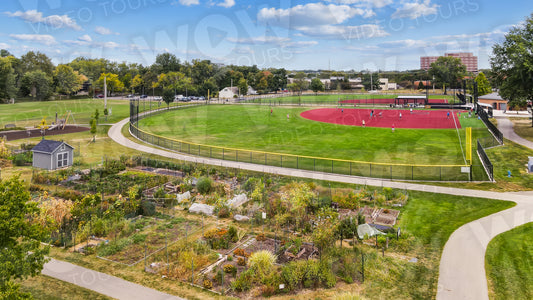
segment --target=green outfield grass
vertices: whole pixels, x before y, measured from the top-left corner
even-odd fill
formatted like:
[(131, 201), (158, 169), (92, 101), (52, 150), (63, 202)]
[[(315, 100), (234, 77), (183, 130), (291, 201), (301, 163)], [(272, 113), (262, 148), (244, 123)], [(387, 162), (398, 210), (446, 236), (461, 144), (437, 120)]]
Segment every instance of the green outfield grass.
[(533, 231), (533, 223), (529, 223), (501, 234), (494, 238), (488, 245), (485, 259), (485, 263), (489, 285), (489, 295), (491, 299), (533, 299), (533, 263), (532, 265), (533, 242), (530, 237)]
[[(281, 103), (288, 104), (286, 103), (297, 104), (301, 103), (318, 104), (330, 104), (335, 105), (338, 101), (354, 99), (395, 99), (399, 94), (373, 94), (368, 93), (350, 94), (326, 94), (320, 93), (318, 94), (307, 94), (299, 96), (295, 95), (285, 96), (281, 95), (278, 97), (250, 100), (247, 102), (258, 103)], [(445, 95), (429, 95), (429, 99), (447, 99), (451, 102), (453, 102), (453, 96)], [(417, 94), (415, 93), (403, 93), (400, 95), (413, 94)]]
[[(298, 115), (307, 108), (275, 107), (271, 117), (269, 107), (253, 105), (212, 105), (167, 112), (140, 120), (140, 129), (150, 133), (187, 142), (194, 145), (158, 141), (149, 139), (151, 143), (195, 155), (271, 165), (353, 175), (398, 179), (439, 180), (468, 180), (468, 174), (460, 173), (459, 167), (433, 167), (443, 165), (464, 165), (463, 150), (465, 146), (464, 139), (464, 129), (459, 129), (459, 135), (455, 129), (399, 129), (393, 134), (389, 128), (365, 128), (317, 122), (302, 118)], [(473, 140), (488, 133), (481, 122), (475, 118), (461, 118), (462, 125), (476, 127), (473, 131)], [(483, 171), (478, 167), (474, 173), (475, 180), (484, 180)], [(309, 157), (355, 161), (360, 163), (314, 159)], [(473, 155), (474, 165), (478, 165), (477, 156)], [(268, 154), (253, 152), (249, 150), (270, 152)], [(225, 147), (227, 149), (214, 148), (209, 146)], [(286, 154), (299, 156), (280, 156)], [(287, 121), (287, 113), (291, 117)]]
[[(148, 132), (163, 136), (201, 144), (273, 152), (371, 162), (418, 164), (464, 164), (456, 130), (450, 129), (399, 129), (393, 134), (389, 128), (365, 128), (317, 122), (302, 118), (298, 115), (309, 108), (274, 108), (274, 114), (270, 117), (270, 108), (249, 105), (241, 106), (203, 106), (165, 113), (144, 119), (140, 121), (140, 128)], [(460, 121), (478, 128), (483, 128), (481, 121), (472, 118)], [(460, 129), (458, 134), (464, 138), (464, 130)], [(481, 129), (474, 134), (483, 134)], [(288, 121), (286, 114), (291, 115)]]

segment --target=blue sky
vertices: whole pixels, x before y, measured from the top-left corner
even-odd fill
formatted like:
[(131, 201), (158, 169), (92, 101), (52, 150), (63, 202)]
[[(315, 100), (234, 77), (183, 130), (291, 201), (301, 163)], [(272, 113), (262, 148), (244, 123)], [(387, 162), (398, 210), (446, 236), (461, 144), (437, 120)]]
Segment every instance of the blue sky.
[(152, 64), (158, 53), (171, 52), (182, 60), (207, 59), (220, 63), (244, 65), (257, 65), (261, 68), (282, 67), (289, 69), (380, 70), (403, 70), (419, 68), (419, 56), (440, 55), (446, 52), (472, 52), (479, 57), (479, 68), (487, 68), (493, 44), (501, 41), (510, 27), (524, 21), (533, 11), (533, 1), (527, 0), (490, 1), (472, 0), (401, 0), (251, 1), (241, 0), (3, 0), (0, 10), (0, 46), (19, 56), (30, 50), (38, 50), (50, 56), (55, 63), (66, 63), (79, 56), (140, 63), (146, 65)]

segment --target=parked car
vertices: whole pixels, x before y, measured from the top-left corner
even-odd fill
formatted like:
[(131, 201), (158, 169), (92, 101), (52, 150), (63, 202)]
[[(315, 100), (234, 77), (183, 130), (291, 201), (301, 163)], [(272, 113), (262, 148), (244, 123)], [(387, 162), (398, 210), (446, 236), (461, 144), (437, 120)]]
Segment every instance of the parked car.
[(205, 101), (205, 97), (201, 96), (197, 98), (199, 99), (197, 100), (204, 101)]
[(96, 95), (96, 98), (104, 98), (104, 95), (103, 94), (100, 94)]
[(131, 94), (129, 94), (125, 97), (129, 98), (133, 98), (135, 96)]
[(149, 97), (146, 95), (142, 95), (139, 97), (143, 99)]
[(161, 96), (155, 96), (154, 99), (156, 101), (162, 101), (163, 100)]

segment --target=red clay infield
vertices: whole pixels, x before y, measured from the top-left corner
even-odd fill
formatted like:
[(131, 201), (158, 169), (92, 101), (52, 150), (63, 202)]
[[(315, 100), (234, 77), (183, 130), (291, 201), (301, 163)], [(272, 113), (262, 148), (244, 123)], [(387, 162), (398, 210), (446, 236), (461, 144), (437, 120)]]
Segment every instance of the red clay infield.
[[(454, 124), (453, 112), (449, 110), (415, 110), (411, 111), (407, 109), (403, 110), (375, 109), (321, 108), (305, 111), (300, 114), (301, 117), (311, 120), (328, 123), (356, 126), (361, 126), (364, 119), (366, 127), (377, 127), (390, 128), (394, 125), (395, 128), (417, 128), (442, 129), (455, 128), (455, 122), (458, 128), (462, 128), (456, 115)], [(373, 117), (369, 116), (373, 110)]]

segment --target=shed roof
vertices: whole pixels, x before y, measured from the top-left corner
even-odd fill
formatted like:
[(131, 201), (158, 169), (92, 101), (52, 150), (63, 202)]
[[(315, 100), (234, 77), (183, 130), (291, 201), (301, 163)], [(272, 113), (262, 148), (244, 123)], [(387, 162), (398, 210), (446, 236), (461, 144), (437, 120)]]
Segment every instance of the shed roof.
[(495, 92), (481, 96), (478, 97), (478, 99), (487, 100), (500, 100), (505, 101), (505, 99), (504, 99), (500, 96), (498, 92)]
[(31, 150), (33, 151), (45, 153), (52, 153), (58, 148), (62, 145), (64, 144), (72, 149), (74, 148), (62, 141), (46, 140), (42, 140)]

